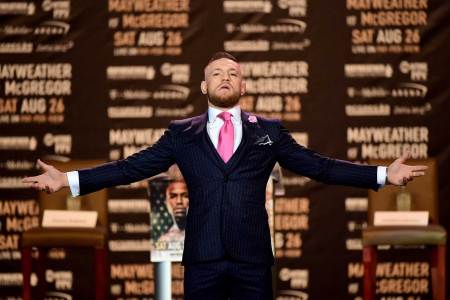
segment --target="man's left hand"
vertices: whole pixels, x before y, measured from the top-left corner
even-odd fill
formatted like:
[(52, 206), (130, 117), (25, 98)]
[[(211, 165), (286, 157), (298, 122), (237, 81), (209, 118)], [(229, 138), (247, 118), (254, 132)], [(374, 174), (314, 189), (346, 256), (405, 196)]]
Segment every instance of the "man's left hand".
[(410, 181), (415, 177), (424, 176), (427, 166), (420, 165), (414, 166), (405, 165), (405, 161), (410, 158), (410, 152), (405, 152), (402, 156), (389, 165), (387, 171), (387, 180), (386, 184), (400, 185), (404, 185)]

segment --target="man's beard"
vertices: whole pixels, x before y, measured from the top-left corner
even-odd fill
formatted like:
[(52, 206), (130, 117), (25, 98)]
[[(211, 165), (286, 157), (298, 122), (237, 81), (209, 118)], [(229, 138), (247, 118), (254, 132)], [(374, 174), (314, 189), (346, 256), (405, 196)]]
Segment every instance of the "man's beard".
[(224, 108), (230, 108), (235, 106), (239, 101), (240, 97), (239, 93), (234, 93), (228, 96), (222, 96), (212, 95), (212, 94), (208, 92), (207, 95), (208, 99), (210, 103), (217, 107)]

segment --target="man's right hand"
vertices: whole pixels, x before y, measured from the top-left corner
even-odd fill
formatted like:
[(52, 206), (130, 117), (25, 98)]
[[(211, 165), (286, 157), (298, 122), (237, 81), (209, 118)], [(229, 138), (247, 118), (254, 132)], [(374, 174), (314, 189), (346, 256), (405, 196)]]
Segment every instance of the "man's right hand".
[(65, 173), (60, 171), (54, 167), (45, 163), (38, 159), (37, 161), (38, 167), (44, 170), (44, 173), (40, 175), (31, 177), (27, 177), (22, 180), (22, 182), (30, 185), (30, 187), (34, 188), (41, 191), (46, 191), (47, 193), (51, 193), (56, 192), (65, 187), (69, 187), (68, 179)]

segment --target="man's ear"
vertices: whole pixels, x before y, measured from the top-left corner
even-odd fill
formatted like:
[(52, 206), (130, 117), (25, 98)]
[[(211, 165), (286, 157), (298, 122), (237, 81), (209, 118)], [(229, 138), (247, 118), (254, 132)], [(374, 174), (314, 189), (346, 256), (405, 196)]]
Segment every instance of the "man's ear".
[(205, 81), (202, 81), (200, 86), (202, 93), (202, 94), (206, 95), (207, 93), (207, 86)]
[(243, 96), (245, 94), (246, 90), (246, 82), (243, 80), (241, 83), (240, 95)]

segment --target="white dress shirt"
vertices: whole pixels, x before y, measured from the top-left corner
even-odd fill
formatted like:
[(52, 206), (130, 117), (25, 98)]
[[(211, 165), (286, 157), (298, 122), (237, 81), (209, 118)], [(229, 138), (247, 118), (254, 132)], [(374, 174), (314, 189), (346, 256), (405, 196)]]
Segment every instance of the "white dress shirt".
[[(214, 146), (217, 148), (218, 142), (219, 133), (224, 121), (217, 116), (223, 111), (213, 107), (208, 107), (208, 115), (207, 132)], [(232, 115), (231, 120), (233, 124), (234, 132), (234, 143), (233, 152), (235, 152), (239, 145), (242, 139), (243, 132), (242, 128), (241, 109), (239, 105), (238, 105), (226, 111)], [(66, 173), (68, 180), (72, 196), (75, 197), (79, 196), (80, 192), (79, 185), (79, 180), (78, 171), (72, 171)], [(386, 177), (387, 167), (379, 166), (377, 169), (377, 182), (380, 186), (384, 186)]]

